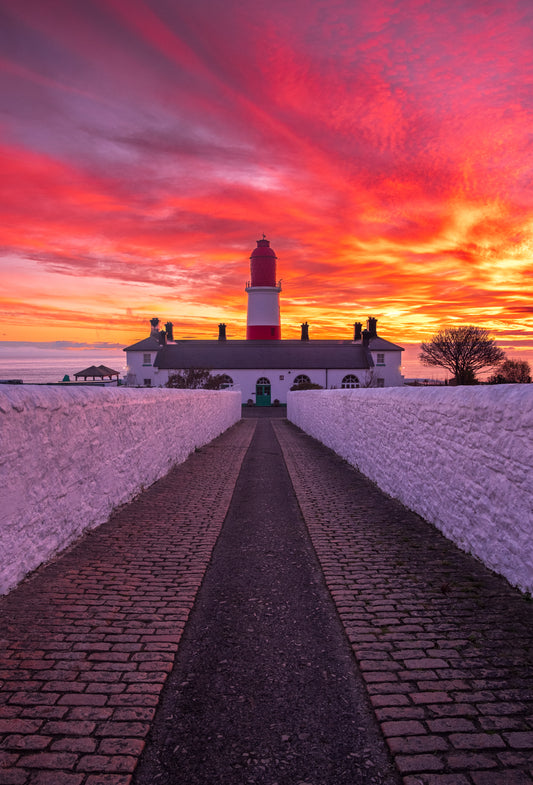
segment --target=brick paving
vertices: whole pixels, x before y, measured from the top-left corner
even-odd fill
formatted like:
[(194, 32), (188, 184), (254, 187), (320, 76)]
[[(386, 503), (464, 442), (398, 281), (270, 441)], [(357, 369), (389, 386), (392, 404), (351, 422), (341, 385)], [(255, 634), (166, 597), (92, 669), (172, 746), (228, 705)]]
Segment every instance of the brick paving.
[(178, 644), (230, 503), (240, 468), (255, 428), (255, 421), (246, 419), (200, 450), (129, 504), (118, 510), (108, 522), (89, 534), (56, 561), (42, 568), (0, 601), (0, 785), (129, 785), (165, 681), (172, 667)]
[[(273, 424), (324, 576), (355, 655), (383, 733), (405, 785), (524, 785), (533, 781), (533, 604), (472, 558), (457, 549), (428, 524), (388, 497), (334, 454), (281, 418)], [(0, 602), (0, 785), (129, 785), (186, 623), (223, 522), (255, 423), (247, 418), (195, 454), (51, 564), (39, 570)]]
[(228, 513), (193, 608), (134, 777), (134, 785), (331, 785), (401, 785), (336, 610), (325, 583), (270, 421), (260, 414), (253, 439), (243, 462)]
[(405, 785), (525, 785), (533, 782), (533, 603), (473, 558), (460, 551), (423, 520), (387, 496), (335, 454), (285, 421), (273, 422), (306, 524), (330, 590), (368, 689), (381, 728)]

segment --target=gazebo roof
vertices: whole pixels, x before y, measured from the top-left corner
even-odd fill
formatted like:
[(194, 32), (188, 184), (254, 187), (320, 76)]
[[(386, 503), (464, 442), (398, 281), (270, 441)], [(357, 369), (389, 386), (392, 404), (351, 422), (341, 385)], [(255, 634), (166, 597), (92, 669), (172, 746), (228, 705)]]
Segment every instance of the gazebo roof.
[(102, 379), (107, 377), (111, 378), (114, 376), (120, 376), (119, 372), (107, 367), (108, 366), (101, 365), (97, 366), (93, 365), (83, 370), (74, 374), (75, 378), (82, 377), (86, 379), (90, 377), (94, 379), (98, 378)]
[(112, 369), (104, 365), (101, 365), (97, 367), (102, 370), (104, 374), (104, 376), (120, 376), (119, 372)]

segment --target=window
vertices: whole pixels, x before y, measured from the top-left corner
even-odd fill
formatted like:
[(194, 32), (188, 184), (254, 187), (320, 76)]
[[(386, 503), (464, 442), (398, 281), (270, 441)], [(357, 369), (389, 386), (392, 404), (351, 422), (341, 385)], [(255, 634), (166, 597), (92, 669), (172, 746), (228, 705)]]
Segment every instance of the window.
[(384, 388), (384, 381), (386, 381), (382, 378), (377, 378), (377, 387), (380, 388)]
[(284, 375), (280, 375), (279, 378), (280, 380), (284, 380)]
[(151, 387), (151, 379), (147, 378), (149, 379), (144, 379), (144, 386), (147, 387)]
[(306, 375), (305, 374), (301, 374), (295, 377), (293, 384), (297, 385), (300, 384), (310, 384), (311, 382), (310, 378)]
[(144, 353), (143, 356), (143, 366), (149, 365), (150, 367), (151, 365), (151, 354), (149, 353)]
[(377, 353), (377, 365), (385, 365), (385, 354), (383, 353)]
[(359, 388), (360, 385), (358, 377), (352, 374), (350, 374), (345, 376), (342, 380), (341, 387), (344, 389)]
[(230, 387), (234, 384), (233, 380), (229, 375), (225, 374), (222, 375), (221, 385), (221, 389), (226, 389)]

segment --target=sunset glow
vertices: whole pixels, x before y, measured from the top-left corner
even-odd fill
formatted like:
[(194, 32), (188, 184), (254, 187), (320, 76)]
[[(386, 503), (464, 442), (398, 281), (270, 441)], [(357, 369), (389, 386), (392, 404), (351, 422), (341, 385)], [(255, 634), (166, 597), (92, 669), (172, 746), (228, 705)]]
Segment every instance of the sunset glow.
[(350, 338), (354, 321), (377, 316), (379, 334), (407, 348), (405, 375), (428, 374), (415, 365), (417, 345), (442, 326), (468, 323), (488, 328), (510, 357), (533, 361), (533, 141), (533, 5), (530, 0), (337, 0), (251, 0), (245, 4), (231, 0), (100, 0), (84, 3), (67, 0), (0, 0), (0, 177), (1, 241), (0, 341), (65, 341), (127, 345), (146, 336), (151, 316), (174, 322), (174, 337), (216, 337), (218, 322), (225, 321), (229, 338), (244, 338), (249, 255), (264, 231), (279, 258), (283, 338), (299, 337), (299, 323), (309, 321), (311, 338)]

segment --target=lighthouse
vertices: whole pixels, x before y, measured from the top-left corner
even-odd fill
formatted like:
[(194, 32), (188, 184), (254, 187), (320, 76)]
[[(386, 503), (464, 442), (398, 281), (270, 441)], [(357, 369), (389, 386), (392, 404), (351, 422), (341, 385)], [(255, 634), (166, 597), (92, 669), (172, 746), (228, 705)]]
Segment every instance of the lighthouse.
[(252, 253), (250, 258), (251, 266), (251, 280), (245, 285), (248, 296), (246, 340), (281, 340), (279, 296), (281, 289), (281, 282), (276, 280), (276, 256), (264, 234), (263, 239), (257, 240), (257, 246)]

